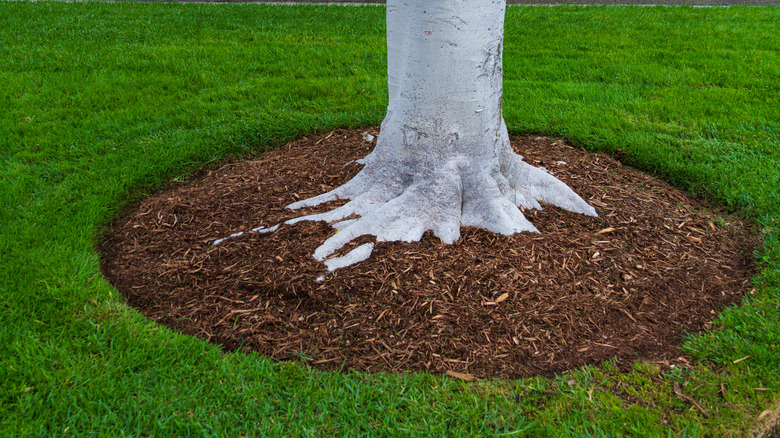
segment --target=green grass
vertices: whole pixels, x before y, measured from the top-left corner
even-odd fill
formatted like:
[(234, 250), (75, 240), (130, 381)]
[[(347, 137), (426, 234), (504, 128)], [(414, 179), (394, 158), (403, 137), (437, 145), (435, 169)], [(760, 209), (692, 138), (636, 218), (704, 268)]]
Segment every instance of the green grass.
[[(692, 367), (662, 374), (651, 364), (639, 362), (631, 372), (620, 372), (610, 363), (579, 369), (560, 376), (468, 383), (430, 374), (376, 375), (319, 372), (297, 363), (277, 363), (254, 354), (232, 353), (149, 322), (128, 306), (101, 275), (95, 245), (111, 220), (126, 206), (175, 178), (183, 178), (204, 167), (258, 153), (308, 133), (380, 123), (386, 105), (383, 7), (358, 7), (171, 4), (0, 2), (0, 435), (289, 435), (453, 436), (506, 434), (510, 436), (723, 435), (739, 433), (780, 395), (780, 108), (780, 9), (775, 7), (687, 8), (659, 7), (513, 7), (508, 10), (505, 48), (505, 116), (512, 132), (560, 135), (589, 150), (621, 153), (623, 160), (755, 220), (763, 238), (755, 293), (719, 316), (714, 331), (689, 336), (684, 348), (696, 360)], [(677, 382), (711, 414), (707, 419), (674, 396), (672, 384)]]

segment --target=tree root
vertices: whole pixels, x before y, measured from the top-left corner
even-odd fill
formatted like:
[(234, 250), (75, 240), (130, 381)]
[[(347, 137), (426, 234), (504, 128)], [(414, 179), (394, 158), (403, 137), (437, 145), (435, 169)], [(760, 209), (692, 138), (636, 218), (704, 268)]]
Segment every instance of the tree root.
[[(411, 163), (398, 160), (382, 160), (372, 154), (361, 161), (366, 165), (351, 181), (327, 193), (290, 204), (287, 208), (294, 209), (314, 206), (337, 199), (349, 199), (349, 203), (327, 212), (299, 217), (285, 222), (290, 225), (302, 221), (326, 221), (339, 230), (314, 251), (314, 259), (325, 261), (337, 251), (356, 238), (366, 235), (374, 235), (377, 241), (419, 241), (424, 233), (430, 230), (446, 244), (452, 244), (460, 238), (460, 226), (472, 226), (507, 235), (525, 231), (539, 232), (518, 208), (542, 209), (541, 203), (554, 205), (573, 212), (596, 216), (596, 211), (565, 184), (542, 169), (534, 167), (525, 162), (507, 146), (508, 150), (497, 159), (499, 165), (487, 170), (471, 165), (466, 157), (458, 156), (451, 158), (435, 169), (420, 168), (419, 163)], [(372, 248), (363, 245), (335, 262), (326, 262), (331, 270), (367, 259)]]

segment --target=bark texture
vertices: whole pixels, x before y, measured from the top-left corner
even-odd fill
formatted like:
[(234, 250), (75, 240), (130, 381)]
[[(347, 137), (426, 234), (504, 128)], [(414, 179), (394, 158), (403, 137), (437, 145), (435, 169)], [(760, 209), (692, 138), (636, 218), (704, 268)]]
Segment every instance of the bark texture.
[[(529, 165), (512, 151), (502, 113), (502, 59), (505, 0), (388, 0), (387, 5), (387, 27), (389, 106), (374, 151), (360, 162), (365, 166), (358, 175), (347, 183), (327, 193), (291, 204), (288, 208), (297, 209), (339, 199), (350, 199), (347, 204), (325, 213), (301, 217), (290, 221), (317, 220), (332, 222), (340, 231), (325, 241), (315, 252), (315, 259), (324, 260), (350, 241), (362, 235), (375, 235), (378, 241), (418, 241), (428, 229), (448, 244), (459, 239), (461, 226), (472, 226), (507, 235), (524, 231), (537, 232), (536, 228), (526, 219), (518, 207), (542, 209), (540, 202), (555, 205), (574, 212), (595, 216), (597, 212), (566, 185), (545, 171)], [(364, 247), (360, 254), (348, 254), (330, 262), (338, 267), (367, 258)]]

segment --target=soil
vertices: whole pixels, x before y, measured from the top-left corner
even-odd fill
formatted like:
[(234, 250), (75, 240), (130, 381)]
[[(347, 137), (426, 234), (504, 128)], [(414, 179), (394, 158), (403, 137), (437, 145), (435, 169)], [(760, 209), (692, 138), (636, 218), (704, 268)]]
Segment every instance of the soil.
[[(131, 207), (113, 225), (101, 246), (104, 273), (133, 306), (154, 321), (234, 350), (251, 350), (281, 360), (298, 360), (326, 370), (352, 369), (369, 372), (423, 370), (466, 378), (508, 378), (556, 372), (613, 358), (622, 366), (640, 358), (667, 365), (687, 361), (678, 347), (684, 334), (711, 328), (716, 313), (739, 300), (750, 289), (749, 277), (756, 272), (751, 252), (759, 244), (749, 225), (656, 179), (625, 166), (606, 156), (588, 153), (547, 137), (512, 137), (513, 147), (531, 164), (545, 168), (566, 183), (599, 211), (596, 219), (550, 207), (525, 213), (541, 232), (503, 236), (473, 228), (462, 228), (460, 241), (446, 246), (429, 233), (416, 243), (378, 242), (369, 260), (328, 274), (311, 254), (334, 230), (324, 223), (298, 223), (264, 235), (247, 231), (334, 206), (292, 212), (284, 207), (291, 202), (313, 196), (344, 183), (360, 169), (351, 161), (365, 156), (374, 145), (361, 136), (365, 130), (377, 136), (377, 128), (338, 131), (302, 139), (250, 161), (230, 164), (170, 187)], [(214, 245), (216, 240), (241, 231), (246, 233)]]

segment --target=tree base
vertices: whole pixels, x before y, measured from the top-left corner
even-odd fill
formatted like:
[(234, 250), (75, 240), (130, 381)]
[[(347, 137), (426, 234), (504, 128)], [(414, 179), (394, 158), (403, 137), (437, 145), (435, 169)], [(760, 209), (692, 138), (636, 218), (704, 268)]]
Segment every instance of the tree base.
[[(596, 211), (565, 184), (544, 170), (530, 165), (511, 150), (507, 135), (505, 141), (495, 165), (489, 167), (473, 165), (466, 156), (453, 156), (432, 169), (418, 167), (414, 163), (387, 156), (386, 149), (378, 149), (358, 163), (365, 165), (364, 169), (349, 182), (327, 193), (290, 204), (287, 208), (296, 209), (316, 206), (333, 200), (348, 199), (348, 203), (328, 212), (299, 217), (285, 222), (291, 224), (303, 221), (326, 221), (339, 231), (314, 251), (314, 259), (325, 261), (337, 251), (356, 238), (367, 235), (375, 236), (378, 241), (419, 241), (425, 232), (430, 230), (447, 245), (459, 240), (461, 227), (471, 226), (506, 235), (522, 232), (539, 232), (519, 209), (541, 209), (544, 202), (574, 212), (597, 217)], [(342, 267), (369, 258), (371, 249), (363, 245), (328, 265)]]

